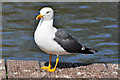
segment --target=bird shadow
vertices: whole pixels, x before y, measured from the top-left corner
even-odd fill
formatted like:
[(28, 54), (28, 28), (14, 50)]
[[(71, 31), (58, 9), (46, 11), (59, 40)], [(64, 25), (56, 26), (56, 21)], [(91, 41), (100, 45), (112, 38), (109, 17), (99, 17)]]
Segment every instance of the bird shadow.
[[(92, 64), (94, 63), (78, 63), (66, 62), (58, 62), (57, 68), (61, 69), (64, 68), (73, 68), (83, 66), (87, 66)], [(51, 62), (51, 66), (54, 67), (56, 63), (55, 62)], [(49, 65), (49, 62), (45, 62), (44, 65), (47, 66)]]

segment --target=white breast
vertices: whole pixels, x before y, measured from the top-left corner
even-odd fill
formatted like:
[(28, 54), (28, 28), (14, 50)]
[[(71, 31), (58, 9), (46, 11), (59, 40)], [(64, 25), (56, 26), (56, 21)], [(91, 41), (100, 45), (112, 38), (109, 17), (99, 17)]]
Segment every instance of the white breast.
[(36, 43), (40, 49), (50, 54), (61, 53), (59, 54), (64, 53), (64, 55), (66, 51), (56, 42), (53, 40), (55, 37), (55, 33), (57, 30), (57, 29), (53, 27), (48, 29), (49, 28), (43, 27), (37, 27), (36, 32), (35, 30), (34, 38)]

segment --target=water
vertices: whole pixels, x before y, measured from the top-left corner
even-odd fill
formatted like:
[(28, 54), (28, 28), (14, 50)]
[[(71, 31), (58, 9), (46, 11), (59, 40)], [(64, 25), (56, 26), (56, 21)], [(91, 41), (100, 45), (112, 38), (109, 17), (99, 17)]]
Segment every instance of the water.
[[(117, 20), (118, 14), (117, 8), (117, 3), (81, 3), (79, 2), (75, 3), (63, 2), (65, 3), (60, 2), (52, 3), (29, 3), (25, 2), (25, 3), (16, 2), (14, 3), (3, 3), (2, 8), (3, 11), (2, 16), (3, 21), (2, 28), (2, 50), (2, 57), (5, 59), (16, 59), (31, 60), (48, 61), (49, 55), (41, 51), (37, 46), (34, 41), (34, 33), (38, 23), (39, 22), (35, 20), (35, 17), (39, 14), (39, 10), (43, 7), (45, 6), (49, 6), (53, 8), (55, 12), (54, 23), (54, 24), (57, 28), (62, 29), (69, 33), (70, 34), (75, 38), (83, 45), (87, 47), (95, 49), (100, 51), (94, 54), (91, 54), (87, 56), (83, 54), (75, 54), (60, 56), (60, 61), (63, 62), (70, 62), (91, 63), (98, 63), (96, 62), (103, 63), (114, 62), (114, 63), (118, 62), (118, 18)], [(56, 56), (53, 56), (52, 62), (53, 61), (55, 61)]]

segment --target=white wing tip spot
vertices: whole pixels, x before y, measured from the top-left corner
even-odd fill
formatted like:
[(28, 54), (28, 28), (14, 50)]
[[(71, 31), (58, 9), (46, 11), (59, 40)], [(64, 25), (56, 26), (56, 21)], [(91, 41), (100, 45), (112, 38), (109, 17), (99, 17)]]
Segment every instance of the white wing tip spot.
[(82, 47), (82, 50), (85, 50), (85, 47)]

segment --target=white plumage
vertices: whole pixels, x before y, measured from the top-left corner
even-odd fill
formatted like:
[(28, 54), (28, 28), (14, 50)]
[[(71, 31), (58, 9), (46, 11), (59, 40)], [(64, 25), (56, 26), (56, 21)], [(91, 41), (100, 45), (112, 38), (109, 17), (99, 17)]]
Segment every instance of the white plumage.
[[(41, 15), (44, 15), (44, 18), (41, 19), (39, 23), (35, 32), (34, 37), (36, 43), (39, 47), (40, 49), (50, 54), (55, 54), (59, 55), (63, 54), (61, 55), (66, 54), (68, 54), (58, 43), (53, 40), (55, 37), (55, 32), (58, 30), (54, 27), (53, 26), (53, 10), (49, 8), (45, 8), (40, 11)], [(45, 13), (48, 11), (49, 11), (49, 15)], [(52, 16), (49, 16), (50, 15)]]
[[(40, 22), (39, 23), (35, 32), (34, 37), (36, 43), (41, 50), (45, 51), (45, 52), (50, 54), (49, 62), (49, 66), (47, 67), (41, 67), (42, 69), (46, 69), (50, 72), (54, 72), (57, 66), (59, 59), (59, 55), (61, 55), (73, 53), (80, 53), (89, 54), (93, 54), (93, 52), (97, 52), (98, 51), (94, 50), (84, 47), (76, 40), (71, 36), (62, 30), (60, 30), (56, 29), (53, 25), (53, 17), (54, 13), (52, 9), (48, 7), (44, 7), (46, 8), (42, 8), (40, 11), (40, 15), (37, 16), (36, 19), (40, 19), (41, 18)], [(52, 70), (51, 67), (51, 62), (52, 54), (56, 54), (57, 56), (55, 67)]]

